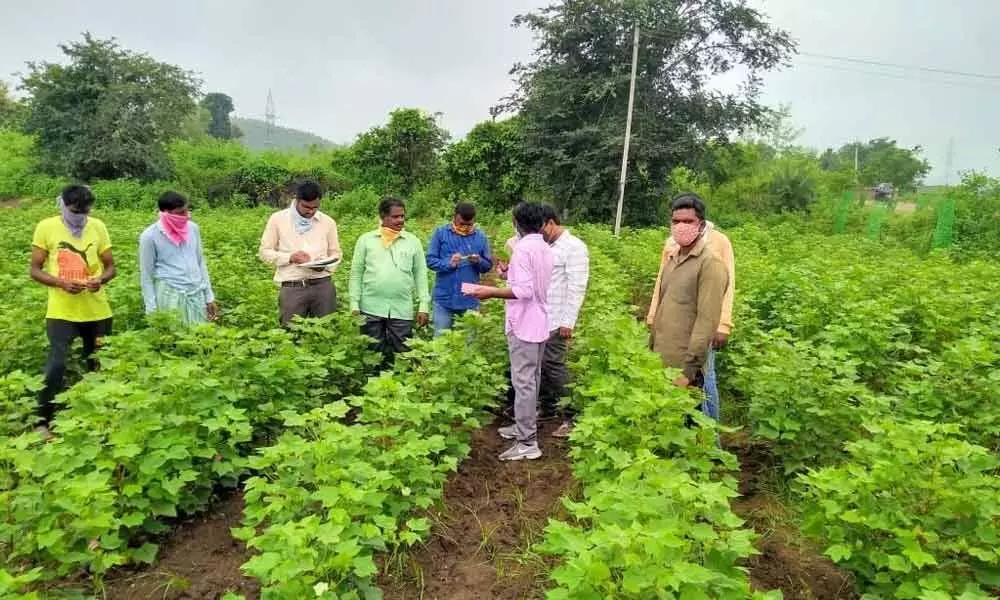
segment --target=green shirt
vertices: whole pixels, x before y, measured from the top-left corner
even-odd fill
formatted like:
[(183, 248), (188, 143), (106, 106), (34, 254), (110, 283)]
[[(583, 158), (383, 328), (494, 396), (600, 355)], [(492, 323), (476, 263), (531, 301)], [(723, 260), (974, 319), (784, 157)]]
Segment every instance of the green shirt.
[(423, 247), (417, 237), (405, 231), (387, 248), (383, 247), (380, 230), (361, 234), (357, 241), (352, 261), (349, 289), (351, 310), (378, 317), (389, 317), (405, 320), (414, 320), (414, 291), (419, 301), (419, 312), (429, 312), (430, 300), (427, 272)]

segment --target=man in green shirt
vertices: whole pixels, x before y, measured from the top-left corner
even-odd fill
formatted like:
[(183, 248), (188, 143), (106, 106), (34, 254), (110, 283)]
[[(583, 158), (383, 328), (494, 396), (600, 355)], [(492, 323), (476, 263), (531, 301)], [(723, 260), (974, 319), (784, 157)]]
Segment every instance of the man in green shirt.
[(351, 312), (356, 315), (364, 315), (365, 321), (361, 331), (375, 340), (374, 347), (385, 356), (384, 366), (390, 364), (395, 353), (406, 351), (405, 341), (412, 336), (414, 316), (414, 294), (418, 300), (416, 322), (419, 327), (427, 326), (430, 301), (427, 271), (422, 245), (417, 237), (403, 230), (405, 222), (405, 203), (399, 199), (386, 196), (378, 206), (382, 225), (379, 229), (361, 235), (357, 241), (352, 261), (349, 289)]

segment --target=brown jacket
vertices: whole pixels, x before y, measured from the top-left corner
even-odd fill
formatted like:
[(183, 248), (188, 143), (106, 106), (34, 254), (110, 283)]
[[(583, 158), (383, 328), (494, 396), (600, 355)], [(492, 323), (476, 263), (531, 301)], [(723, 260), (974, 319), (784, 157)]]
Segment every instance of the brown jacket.
[(661, 355), (664, 366), (678, 368), (693, 382), (702, 370), (715, 334), (719, 326), (723, 302), (729, 283), (728, 271), (722, 259), (708, 248), (708, 236), (702, 238), (688, 254), (672, 253), (660, 272), (659, 305), (656, 309), (651, 332), (651, 348)]
[[(722, 312), (718, 331), (727, 335), (732, 334), (733, 324), (733, 310), (735, 279), (735, 262), (732, 244), (725, 234), (714, 228), (712, 224), (708, 222), (709, 230), (705, 233), (708, 243), (708, 248), (718, 254), (728, 268), (729, 282), (723, 302)], [(659, 292), (661, 285), (661, 276), (663, 267), (667, 262), (671, 254), (675, 253), (679, 248), (672, 238), (668, 238), (664, 246), (661, 257), (661, 261), (653, 292), (652, 298), (646, 319), (647, 325), (652, 326), (654, 322), (656, 310), (659, 303)]]

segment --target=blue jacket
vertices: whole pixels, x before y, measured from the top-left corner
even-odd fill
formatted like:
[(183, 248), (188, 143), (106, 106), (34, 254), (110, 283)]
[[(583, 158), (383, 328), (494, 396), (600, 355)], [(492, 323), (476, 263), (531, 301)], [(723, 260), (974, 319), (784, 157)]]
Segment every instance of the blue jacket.
[[(478, 228), (470, 236), (460, 236), (452, 230), (451, 223), (436, 228), (430, 241), (427, 254), (427, 267), (436, 273), (436, 281), (433, 293), (434, 304), (454, 311), (474, 309), (478, 309), (480, 302), (476, 299), (461, 294), (461, 283), (478, 283), (481, 274), (489, 272), (493, 266), (492, 254), (485, 234)], [(450, 265), (451, 257), (456, 253), (465, 256), (477, 254), (482, 258), (476, 266), (464, 258), (456, 269)]]

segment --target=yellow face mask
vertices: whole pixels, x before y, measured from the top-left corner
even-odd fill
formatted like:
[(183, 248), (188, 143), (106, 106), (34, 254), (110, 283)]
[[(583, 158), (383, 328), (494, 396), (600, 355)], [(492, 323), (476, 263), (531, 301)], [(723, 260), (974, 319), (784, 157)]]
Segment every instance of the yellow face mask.
[(473, 234), (475, 230), (475, 224), (467, 224), (469, 225), (455, 223), (453, 220), (452, 225), (452, 229), (457, 235), (465, 237)]
[(381, 229), (381, 236), (382, 244), (384, 248), (388, 248), (394, 241), (400, 237), (402, 230), (397, 231), (387, 227), (382, 226)]

